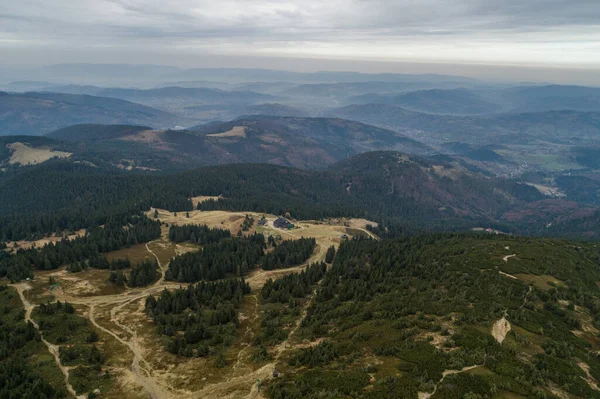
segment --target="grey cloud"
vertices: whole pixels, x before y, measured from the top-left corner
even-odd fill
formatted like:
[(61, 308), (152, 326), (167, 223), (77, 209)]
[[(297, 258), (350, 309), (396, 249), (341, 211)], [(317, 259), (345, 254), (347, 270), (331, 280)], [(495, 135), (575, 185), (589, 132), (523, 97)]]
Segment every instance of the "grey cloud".
[(234, 55), (267, 54), (271, 56), (340, 57), (361, 59), (396, 57), (413, 57), (415, 61), (428, 60), (482, 63), (497, 62), (496, 58), (508, 63), (522, 64), (540, 62), (550, 65), (568, 58), (573, 64), (600, 65), (600, 54), (592, 52), (600, 46), (600, 3), (596, 0), (331, 0), (297, 0), (287, 1), (265, 0), (179, 0), (175, 1), (153, 0), (0, 0), (4, 3), (0, 12), (0, 51), (6, 46), (38, 46), (42, 43), (55, 51), (71, 51), (92, 46), (96, 48), (109, 47), (159, 53), (185, 51), (207, 54), (218, 52)]

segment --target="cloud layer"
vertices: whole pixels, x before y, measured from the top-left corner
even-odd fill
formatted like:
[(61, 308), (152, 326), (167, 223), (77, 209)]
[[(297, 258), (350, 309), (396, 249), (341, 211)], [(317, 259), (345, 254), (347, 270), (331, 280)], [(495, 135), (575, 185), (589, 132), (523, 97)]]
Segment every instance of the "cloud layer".
[(595, 0), (331, 0), (254, 1), (240, 0), (173, 0), (22, 0), (3, 2), (0, 12), (0, 51), (26, 54), (29, 62), (35, 62), (35, 52), (43, 49), (66, 53), (81, 49), (110, 53), (114, 51), (172, 55), (211, 54), (242, 56), (296, 57), (373, 60), (585, 67), (600, 67), (600, 4)]

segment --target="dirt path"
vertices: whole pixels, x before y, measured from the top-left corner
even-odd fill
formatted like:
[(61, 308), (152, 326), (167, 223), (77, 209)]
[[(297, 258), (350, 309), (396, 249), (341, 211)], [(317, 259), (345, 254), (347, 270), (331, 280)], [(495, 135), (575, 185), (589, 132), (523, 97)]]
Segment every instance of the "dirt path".
[(32, 312), (35, 306), (30, 303), (24, 296), (24, 291), (31, 289), (31, 287), (24, 283), (13, 285), (13, 286), (17, 291), (25, 310), (25, 322), (31, 322), (40, 335), (42, 341), (46, 346), (53, 357), (57, 366), (63, 374), (65, 378), (65, 383), (67, 390), (70, 394), (78, 399), (85, 399), (85, 395), (78, 395), (72, 386), (69, 381), (69, 369), (61, 364), (59, 352), (59, 346), (50, 343), (44, 338), (43, 334), (38, 325), (31, 317)]
[(156, 260), (160, 270), (161, 275), (159, 279), (154, 285), (158, 285), (162, 284), (165, 278), (166, 268), (169, 266), (163, 267), (157, 255), (149, 248), (148, 244), (152, 243), (153, 241), (145, 244), (146, 250), (152, 255), (153, 255)]
[(530, 286), (528, 286), (528, 290), (524, 297), (522, 304), (519, 306), (518, 310), (521, 310), (524, 306), (525, 305), (528, 298), (528, 297), (532, 291), (532, 287)]
[(255, 294), (250, 295), (254, 300), (254, 306), (252, 318), (248, 317), (249, 323), (245, 330), (243, 335), (241, 344), (243, 347), (238, 353), (236, 362), (233, 367), (233, 372), (241, 368), (242, 364), (243, 356), (248, 349), (251, 348), (252, 342), (255, 334), (252, 330), (252, 327), (256, 321), (260, 316), (260, 303), (257, 295)]
[(509, 259), (518, 256), (515, 254), (511, 254), (513, 255), (508, 255), (503, 257), (503, 260), (504, 262), (508, 262)]
[(516, 280), (518, 280), (518, 278), (510, 274), (503, 272), (498, 269), (499, 274), (506, 277)]
[(600, 389), (596, 380), (590, 373), (590, 368), (588, 364), (584, 362), (579, 362), (578, 365), (585, 373), (587, 377), (580, 377), (583, 379), (587, 382), (591, 389), (595, 390), (596, 391), (600, 391)]
[(485, 365), (485, 360), (484, 363), (480, 365), (476, 365), (470, 366), (465, 367), (460, 370), (446, 370), (442, 373), (442, 377), (435, 386), (433, 391), (431, 393), (423, 392), (418, 392), (418, 399), (428, 399), (435, 394), (438, 388), (443, 381), (448, 375), (452, 375), (461, 373), (472, 370), (476, 368), (481, 367)]

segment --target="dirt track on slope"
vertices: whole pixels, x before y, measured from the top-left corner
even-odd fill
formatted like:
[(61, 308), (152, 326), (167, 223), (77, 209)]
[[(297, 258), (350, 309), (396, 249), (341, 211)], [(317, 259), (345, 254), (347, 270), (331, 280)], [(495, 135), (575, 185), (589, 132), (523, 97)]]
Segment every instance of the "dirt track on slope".
[(14, 285), (23, 304), (25, 311), (25, 322), (31, 322), (40, 335), (42, 341), (47, 347), (49, 352), (54, 358), (57, 366), (65, 377), (65, 383), (67, 390), (71, 395), (80, 399), (85, 399), (85, 395), (78, 396), (76, 392), (69, 381), (69, 370), (60, 362), (59, 348), (58, 346), (50, 343), (44, 339), (43, 334), (38, 325), (32, 318), (31, 315), (35, 306), (33, 305), (25, 298), (24, 291), (28, 290), (32, 287), (24, 283)]

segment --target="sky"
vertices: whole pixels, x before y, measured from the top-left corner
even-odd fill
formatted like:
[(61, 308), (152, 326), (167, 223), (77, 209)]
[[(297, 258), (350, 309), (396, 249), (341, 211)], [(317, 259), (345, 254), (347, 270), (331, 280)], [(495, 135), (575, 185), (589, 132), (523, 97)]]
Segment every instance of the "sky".
[(31, 66), (73, 62), (134, 63), (152, 63), (184, 67), (229, 66), (273, 67), (303, 71), (328, 69), (379, 72), (427, 72), (442, 73), (450, 68), (454, 74), (479, 75), (501, 78), (503, 74), (522, 79), (597, 80), (600, 85), (600, 0), (303, 0), (283, 1), (261, 0), (45, 0), (0, 0), (0, 67)]

